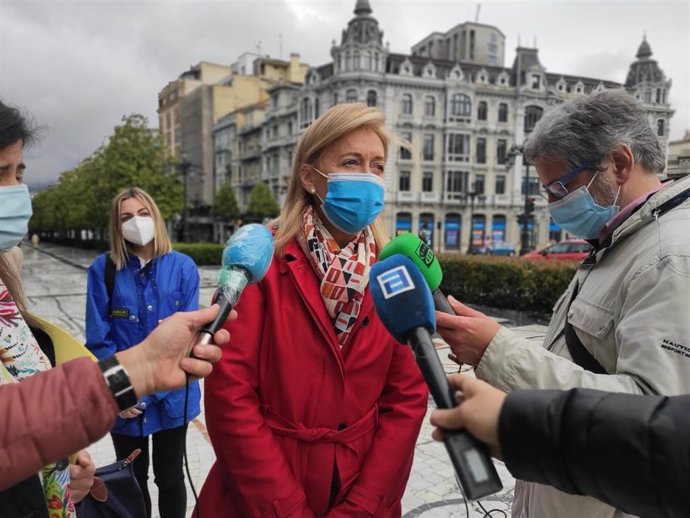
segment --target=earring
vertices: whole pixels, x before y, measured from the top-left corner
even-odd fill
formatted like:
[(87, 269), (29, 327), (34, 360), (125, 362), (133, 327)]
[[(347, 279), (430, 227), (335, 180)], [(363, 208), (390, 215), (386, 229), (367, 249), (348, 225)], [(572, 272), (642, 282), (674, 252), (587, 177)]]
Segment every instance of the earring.
[(310, 192), (313, 194), (315, 193), (315, 189), (313, 187)]

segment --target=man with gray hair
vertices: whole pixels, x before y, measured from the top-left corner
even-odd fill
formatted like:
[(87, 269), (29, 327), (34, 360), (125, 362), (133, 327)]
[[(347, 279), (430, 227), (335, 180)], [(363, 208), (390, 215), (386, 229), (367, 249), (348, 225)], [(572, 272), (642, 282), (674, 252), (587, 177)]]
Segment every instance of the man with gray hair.
[[(535, 127), (525, 147), (525, 158), (534, 164), (549, 200), (549, 210), (554, 221), (571, 234), (587, 239), (595, 247), (591, 255), (583, 261), (569, 287), (556, 304), (542, 347), (519, 337), (486, 316), (450, 298), (457, 317), (437, 312), (437, 329), (460, 360), (476, 366), (476, 376), (507, 392), (516, 389), (565, 389), (581, 387), (625, 393), (675, 395), (690, 392), (690, 177), (662, 184), (658, 177), (665, 167), (664, 155), (643, 107), (623, 90), (607, 91), (571, 100), (546, 113)], [(628, 515), (592, 498), (567, 494), (548, 486), (517, 481), (513, 505), (514, 518), (620, 518)]]

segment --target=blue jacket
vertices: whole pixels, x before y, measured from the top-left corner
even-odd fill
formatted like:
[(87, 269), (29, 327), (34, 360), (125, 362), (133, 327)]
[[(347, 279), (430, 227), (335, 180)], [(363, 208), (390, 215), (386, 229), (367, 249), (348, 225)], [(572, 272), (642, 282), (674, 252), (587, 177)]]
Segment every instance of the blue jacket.
[[(154, 259), (142, 269), (138, 257), (132, 256), (126, 266), (116, 272), (112, 304), (109, 303), (104, 277), (107, 253), (98, 256), (88, 269), (86, 315), (86, 346), (100, 359), (130, 347), (144, 340), (157, 325), (159, 321), (178, 311), (198, 310), (199, 290), (199, 275), (197, 267), (191, 258), (174, 250)], [(132, 419), (118, 418), (112, 432), (132, 436), (142, 436), (181, 426), (185, 423), (183, 409), (185, 388), (167, 392), (160, 392), (139, 400), (146, 405), (141, 415)], [(200, 414), (200, 389), (197, 381), (190, 383), (187, 422)], [(117, 316), (109, 317), (109, 308), (116, 310)]]

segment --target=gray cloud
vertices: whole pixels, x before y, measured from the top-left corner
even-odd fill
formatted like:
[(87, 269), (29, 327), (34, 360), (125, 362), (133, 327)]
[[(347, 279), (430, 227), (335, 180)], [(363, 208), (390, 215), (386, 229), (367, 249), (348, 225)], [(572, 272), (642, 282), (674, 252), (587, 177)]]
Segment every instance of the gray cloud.
[[(38, 180), (56, 179), (58, 173), (71, 168), (101, 145), (124, 114), (143, 112), (156, 127), (157, 92), (186, 69), (202, 60), (229, 64), (245, 51), (256, 51), (260, 40), (261, 52), (276, 57), (286, 57), (291, 51), (300, 53), (303, 61), (315, 66), (329, 61), (331, 42), (339, 39), (352, 14), (355, 0), (171, 0), (167, 1), (135, 0), (0, 0), (0, 99), (23, 108), (47, 128), (39, 146), (27, 152), (31, 178)], [(506, 65), (510, 65), (519, 35), (523, 44), (531, 45), (536, 35), (541, 61), (548, 71), (623, 81), (645, 31), (660, 66), (673, 81), (671, 100), (676, 111), (672, 124), (672, 137), (677, 139), (690, 124), (688, 64), (690, 60), (690, 7), (683, 1), (498, 1), (483, 1), (479, 21), (498, 26), (507, 37)], [(445, 0), (369, 0), (393, 52), (409, 52), (410, 46), (432, 31), (444, 31), (476, 15), (476, 4)]]

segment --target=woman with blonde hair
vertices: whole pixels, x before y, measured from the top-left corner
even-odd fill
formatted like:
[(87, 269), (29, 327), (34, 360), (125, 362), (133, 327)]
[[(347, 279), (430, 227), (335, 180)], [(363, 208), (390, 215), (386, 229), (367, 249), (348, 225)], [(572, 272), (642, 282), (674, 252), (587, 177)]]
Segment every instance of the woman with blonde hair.
[[(199, 285), (198, 269), (191, 258), (172, 249), (163, 218), (153, 198), (142, 189), (134, 187), (123, 191), (113, 199), (110, 216), (110, 251), (97, 257), (88, 272), (86, 319), (87, 347), (100, 359), (129, 348), (142, 341), (162, 320), (176, 312), (198, 309)], [(200, 413), (200, 390), (197, 382), (191, 382), (189, 390), (187, 415), (183, 415), (185, 390), (181, 389), (142, 398), (136, 407), (121, 413), (111, 433), (117, 458), (124, 458), (139, 447), (143, 452), (134, 464), (134, 471), (144, 494), (147, 516), (151, 517), (151, 501), (147, 485), (149, 462), (149, 436), (153, 437), (152, 457), (155, 482), (159, 490), (158, 506), (161, 518), (181, 518), (185, 516), (186, 498), (182, 462), (187, 423)]]
[(368, 286), (370, 269), (387, 238), (383, 228), (384, 174), (388, 145), (382, 111), (362, 104), (336, 105), (313, 122), (302, 136), (296, 150), (286, 203), (274, 225), (277, 252), (264, 280), (246, 288), (238, 306), (243, 325), (225, 324), (233, 336), (205, 389), (207, 426), (217, 457), (202, 490), (195, 517), (363, 517), (392, 518), (401, 516), (400, 503), (411, 467), (415, 443), (427, 405), (427, 391), (409, 349), (396, 343), (376, 316)]

